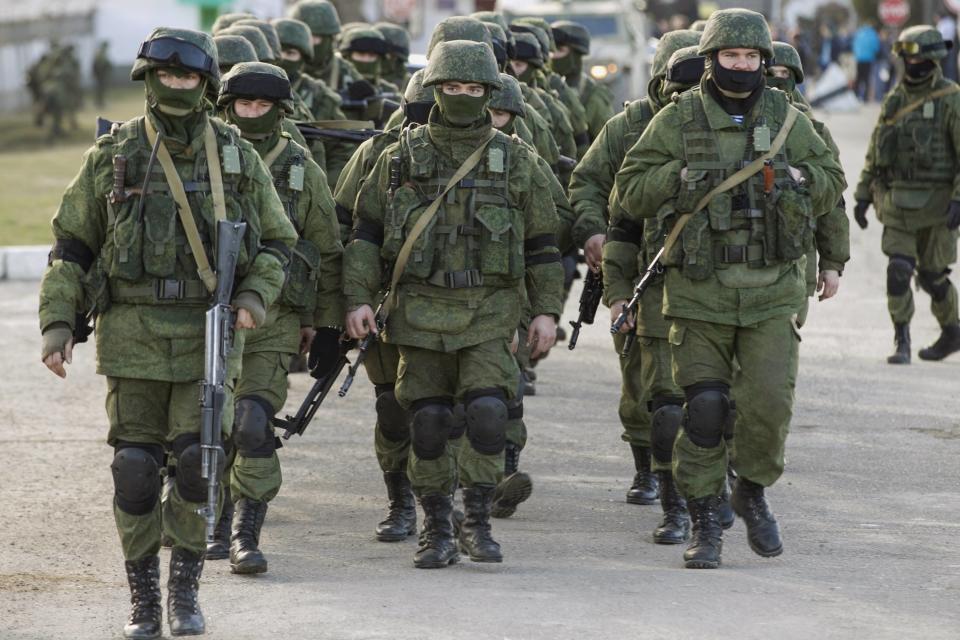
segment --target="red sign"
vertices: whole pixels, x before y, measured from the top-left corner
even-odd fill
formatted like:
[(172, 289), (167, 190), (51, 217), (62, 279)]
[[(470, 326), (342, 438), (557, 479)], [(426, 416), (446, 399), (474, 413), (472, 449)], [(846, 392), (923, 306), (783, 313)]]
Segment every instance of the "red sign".
[(878, 6), (878, 16), (885, 26), (900, 27), (906, 23), (910, 15), (910, 7), (907, 0), (882, 0)]

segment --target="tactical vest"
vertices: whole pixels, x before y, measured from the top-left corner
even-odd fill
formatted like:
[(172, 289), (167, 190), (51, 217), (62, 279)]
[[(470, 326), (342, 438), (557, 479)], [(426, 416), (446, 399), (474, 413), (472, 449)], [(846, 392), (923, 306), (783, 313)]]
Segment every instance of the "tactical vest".
[[(436, 215), (416, 241), (400, 282), (413, 282), (455, 289), (485, 286), (514, 286), (524, 274), (524, 213), (510, 206), (509, 173), (512, 139), (499, 133), (489, 144), (483, 159), (444, 199)], [(384, 228), (383, 257), (389, 263), (394, 262), (408, 234), (430, 203), (440, 195), (460, 165), (438, 153), (428, 134), (428, 128), (410, 126), (401, 133), (398, 153), (391, 161), (391, 193)]]
[[(123, 181), (126, 197), (115, 200), (107, 196), (107, 228), (101, 262), (109, 283), (110, 300), (117, 302), (135, 304), (176, 304), (205, 305), (210, 298), (197, 272), (198, 267), (180, 220), (177, 207), (159, 161), (154, 162), (148, 180), (146, 175), (151, 149), (146, 140), (144, 116), (123, 123), (101, 139), (101, 144), (109, 145), (112, 158), (122, 154), (127, 160)], [(216, 135), (222, 167), (227, 216), (231, 220), (245, 220), (247, 226), (237, 265), (237, 281), (246, 273), (256, 256), (261, 234), (258, 215), (246, 215), (255, 211), (250, 182), (243, 174), (245, 159), (239, 135), (234, 129), (214, 119), (210, 119)], [(177, 167), (197, 224), (199, 234), (211, 265), (216, 265), (213, 241), (216, 225), (206, 155), (201, 146), (189, 175), (185, 175), (179, 162)]]
[[(809, 245), (814, 222), (810, 198), (805, 186), (796, 183), (790, 175), (784, 146), (762, 170), (731, 190), (715, 196), (706, 208), (692, 217), (681, 235), (679, 263), (675, 255), (670, 255), (671, 263), (680, 265), (683, 273), (693, 280), (707, 279), (717, 270), (728, 269), (736, 265), (745, 265), (749, 268), (761, 268), (800, 259)], [(677, 101), (680, 115), (684, 158), (688, 174), (681, 181), (676, 207), (678, 213), (689, 213), (710, 190), (766, 152), (785, 118), (789, 105), (783, 92), (767, 91), (763, 98), (762, 111), (742, 134), (746, 139), (742, 158), (726, 158), (721, 156), (718, 133), (711, 128), (698, 89), (682, 93)], [(766, 183), (771, 167), (773, 181)]]

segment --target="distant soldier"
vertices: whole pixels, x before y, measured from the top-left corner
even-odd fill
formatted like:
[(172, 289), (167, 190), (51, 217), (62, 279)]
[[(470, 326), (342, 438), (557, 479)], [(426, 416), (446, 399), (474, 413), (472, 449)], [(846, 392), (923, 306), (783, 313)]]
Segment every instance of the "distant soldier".
[(590, 34), (582, 25), (569, 21), (558, 21), (551, 24), (551, 28), (556, 44), (556, 50), (551, 55), (551, 66), (554, 72), (563, 77), (567, 84), (577, 91), (584, 107), (589, 134), (591, 141), (595, 139), (604, 125), (614, 114), (612, 105), (613, 97), (608, 88), (599, 83), (583, 71), (583, 58), (589, 54), (590, 46)]
[(94, 92), (95, 102), (98, 107), (103, 107), (105, 103), (105, 96), (110, 77), (111, 65), (108, 55), (108, 51), (109, 45), (108, 41), (102, 41), (98, 48), (93, 61), (92, 68), (92, 75), (94, 82)]
[(407, 68), (407, 64), (410, 53), (410, 36), (406, 29), (396, 24), (388, 22), (378, 22), (373, 27), (382, 33), (387, 43), (387, 52), (381, 63), (381, 75), (387, 81), (397, 86), (401, 92), (405, 90), (410, 74)]

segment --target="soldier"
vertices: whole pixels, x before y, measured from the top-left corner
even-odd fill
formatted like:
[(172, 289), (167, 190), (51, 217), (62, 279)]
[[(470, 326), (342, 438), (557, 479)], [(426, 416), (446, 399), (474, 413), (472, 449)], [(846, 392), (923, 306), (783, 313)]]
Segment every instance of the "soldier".
[[(438, 44), (431, 56), (422, 84), (435, 87), (436, 104), (425, 127), (408, 128), (398, 143), (385, 150), (358, 194), (354, 235), (345, 252), (344, 286), (348, 305), (347, 323), (349, 335), (360, 339), (376, 325), (371, 303), (382, 283), (381, 260), (393, 271), (389, 318), (382, 339), (399, 347), (400, 358), (396, 395), (400, 405), (413, 413), (408, 474), (426, 515), (425, 528), (413, 563), (420, 568), (441, 568), (458, 560), (451, 519), (453, 493), (458, 477), (463, 490), (465, 514), (459, 542), (474, 562), (501, 562), (500, 545), (492, 538), (489, 519), (497, 478), (502, 473), (508, 400), (514, 397), (518, 372), (511, 348), (522, 313), (518, 290), (525, 276), (533, 317), (527, 337), (535, 357), (546, 352), (554, 343), (556, 320), (560, 312), (562, 275), (556, 243), (557, 217), (552, 202), (535, 195), (550, 184), (529, 147), (493, 129), (486, 109), (491, 90), (501, 86), (495, 58), (488, 45), (460, 40)], [(451, 436), (454, 403), (459, 400), (464, 406), (467, 445), (462, 448), (458, 465), (447, 442)]]
[(591, 141), (595, 139), (604, 125), (614, 114), (612, 106), (613, 97), (608, 88), (598, 83), (583, 71), (583, 58), (589, 55), (590, 47), (590, 34), (584, 26), (570, 21), (557, 21), (551, 24), (552, 33), (556, 44), (556, 51), (551, 53), (551, 66), (554, 72), (565, 79), (566, 84), (576, 90), (584, 107), (589, 136)]
[(259, 62), (274, 64), (278, 62), (278, 52), (275, 52), (261, 30), (251, 24), (243, 25), (236, 24), (225, 29), (220, 30), (216, 35), (233, 35), (240, 36), (249, 41), (254, 48)]
[(920, 25), (903, 30), (892, 50), (903, 59), (906, 74), (884, 100), (879, 121), (874, 131), (855, 196), (854, 218), (861, 228), (867, 228), (867, 209), (872, 203), (883, 226), (882, 251), (888, 256), (887, 281), (888, 309), (895, 328), (895, 353), (887, 359), (890, 364), (909, 364), (911, 357), (909, 324), (914, 312), (914, 302), (910, 284), (915, 273), (918, 285), (931, 297), (931, 311), (941, 327), (941, 335), (934, 344), (919, 351), (920, 359), (940, 360), (960, 349), (960, 331), (957, 290), (947, 275), (957, 256), (957, 230), (960, 225), (960, 120), (960, 88), (942, 75), (941, 62), (953, 47), (933, 26)]
[(737, 458), (732, 463), (739, 477), (730, 500), (735, 512), (745, 520), (750, 548), (766, 558), (783, 552), (779, 528), (763, 493), (781, 475), (797, 370), (799, 336), (794, 317), (804, 300), (805, 282), (803, 264), (813, 220), (838, 203), (844, 184), (842, 170), (807, 118), (790, 105), (784, 93), (764, 87), (764, 68), (773, 55), (769, 29), (762, 15), (741, 8), (714, 11), (700, 40), (699, 53), (708, 57), (701, 87), (683, 93), (654, 117), (618, 172), (610, 202), (629, 220), (646, 220), (666, 231), (677, 224), (665, 247), (664, 315), (672, 322), (669, 333), (675, 383), (685, 392), (682, 427), (674, 445), (674, 479), (687, 502), (693, 525), (692, 539), (684, 556), (686, 568), (717, 568), (721, 562), (722, 530), (718, 511), (728, 463), (724, 435), (732, 411), (730, 393), (735, 358), (745, 385), (757, 392), (738, 397), (736, 409)]
[(334, 5), (327, 0), (301, 0), (289, 8), (287, 16), (305, 22), (312, 32), (313, 56), (306, 70), (309, 75), (323, 82), (334, 91), (340, 92), (362, 76), (350, 62), (335, 54), (335, 38), (341, 31), (339, 16)]
[(387, 53), (381, 61), (381, 74), (384, 79), (398, 87), (401, 92), (405, 91), (406, 86), (410, 76), (407, 66), (410, 53), (410, 36), (406, 29), (398, 25), (388, 22), (378, 22), (374, 26), (383, 36), (387, 43)]
[[(347, 91), (340, 93), (345, 98), (342, 108), (351, 118), (359, 120), (371, 120), (379, 127), (399, 105), (393, 101), (393, 109), (388, 108), (388, 101), (398, 100), (399, 88), (381, 77), (380, 70), (381, 62), (387, 51), (387, 44), (381, 33), (372, 27), (356, 27), (343, 33), (339, 42), (340, 53), (354, 65), (361, 75), (357, 82)], [(355, 95), (356, 89), (364, 84), (367, 85), (367, 95)]]
[(211, 34), (215, 36), (219, 35), (221, 31), (225, 30), (237, 22), (247, 19), (255, 19), (256, 17), (250, 13), (240, 12), (242, 13), (230, 13), (218, 15), (211, 28)]
[(269, 22), (253, 18), (248, 18), (236, 22), (231, 26), (252, 26), (260, 30), (267, 42), (273, 55), (271, 56), (272, 62), (263, 59), (262, 62), (268, 62), (275, 65), (281, 58), (281, 45), (278, 34), (275, 27)]
[[(237, 330), (227, 378), (228, 392), (233, 390), (245, 330), (265, 324), (266, 310), (278, 296), (295, 236), (265, 168), (252, 146), (219, 119), (207, 117), (204, 98), (206, 85), (220, 82), (213, 38), (192, 30), (159, 28), (143, 42), (130, 77), (146, 84), (147, 112), (103, 135), (85, 156), (82, 169), (66, 191), (52, 226), (56, 240), (41, 287), (39, 316), (43, 337), (42, 357), (47, 367), (62, 378), (72, 357), (73, 337), (82, 308), (84, 275), (98, 262), (106, 281), (96, 324), (98, 372), (107, 376), (108, 443), (117, 451), (111, 467), (115, 484), (114, 513), (124, 555), (133, 608), (124, 635), (135, 639), (160, 636), (161, 613), (158, 552), (162, 528), (172, 539), (167, 608), (172, 635), (203, 634), (205, 625), (198, 603), (198, 583), (205, 555), (204, 520), (196, 511), (207, 499), (207, 483), (201, 478), (200, 425), (197, 385), (203, 374), (205, 315), (216, 276), (210, 270), (215, 220), (229, 217), (247, 222), (233, 297)], [(165, 449), (176, 459), (176, 479), (169, 499), (160, 507), (160, 475)], [(223, 428), (228, 432), (233, 410), (224, 410)], [(158, 162), (148, 163), (152, 147)]]
[(102, 41), (99, 46), (95, 55), (92, 65), (92, 76), (94, 80), (94, 88), (95, 102), (98, 107), (103, 107), (105, 103), (105, 96), (108, 84), (110, 79), (111, 65), (108, 54), (109, 45), (108, 41)]
[[(633, 284), (639, 276), (640, 263), (653, 256), (659, 248), (657, 241), (641, 256), (644, 238), (643, 227), (608, 227), (611, 218), (608, 203), (616, 175), (628, 150), (634, 145), (657, 112), (669, 103), (671, 93), (666, 93), (665, 86), (669, 59), (676, 50), (699, 43), (699, 34), (681, 29), (666, 34), (660, 41), (654, 55), (647, 97), (631, 102), (607, 123), (573, 173), (569, 193), (578, 218), (574, 231), (575, 243), (583, 247), (588, 267), (596, 270), (604, 259), (604, 302), (618, 315), (620, 302), (631, 297)], [(664, 451), (652, 462), (660, 471), (651, 468), (651, 414), (647, 402), (653, 402), (654, 410), (669, 406), (672, 398), (682, 398), (682, 394), (673, 388), (668, 347), (666, 341), (668, 324), (662, 317), (662, 283), (657, 283), (648, 290), (641, 304), (641, 316), (637, 333), (640, 339), (627, 356), (618, 358), (621, 369), (622, 387), (618, 414), (623, 428), (622, 439), (630, 445), (636, 472), (625, 499), (628, 503), (644, 505), (654, 504), (660, 495), (666, 513), (676, 511), (679, 527), (686, 520), (668, 472), (671, 456)], [(616, 334), (612, 340), (618, 355), (623, 351), (625, 336)], [(697, 80), (690, 78), (686, 83), (670, 86), (670, 90), (683, 90), (696, 84)], [(664, 492), (660, 492), (660, 481), (667, 481)], [(664, 534), (666, 539), (675, 539), (676, 535)], [(655, 401), (652, 397), (653, 387), (657, 387)]]

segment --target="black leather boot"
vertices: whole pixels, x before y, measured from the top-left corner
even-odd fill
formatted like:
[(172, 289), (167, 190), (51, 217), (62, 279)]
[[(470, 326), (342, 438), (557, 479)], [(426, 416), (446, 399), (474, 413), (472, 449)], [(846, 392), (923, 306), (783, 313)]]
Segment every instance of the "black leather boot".
[(389, 500), (389, 510), (386, 519), (379, 523), (376, 528), (376, 537), (378, 541), (390, 542), (403, 541), (409, 536), (416, 533), (416, 502), (409, 479), (404, 471), (390, 471), (383, 474)]
[(721, 563), (722, 541), (722, 530), (717, 509), (720, 498), (715, 495), (688, 501), (687, 503), (692, 523), (692, 536), (687, 549), (684, 553), (685, 568), (696, 569), (714, 569), (719, 567)]
[(234, 513), (234, 507), (231, 496), (229, 487), (224, 485), (223, 496), (223, 501), (221, 515), (214, 530), (214, 541), (207, 544), (205, 560), (219, 560), (229, 558), (231, 531), (231, 524)]
[(687, 540), (690, 534), (690, 520), (685, 499), (680, 494), (677, 488), (671, 471), (658, 471), (660, 494), (660, 501), (663, 512), (663, 517), (661, 523), (655, 530), (653, 536), (654, 542), (660, 544), (680, 544)]
[(198, 554), (181, 547), (174, 546), (171, 551), (168, 587), (167, 612), (171, 636), (199, 635), (205, 633), (205, 621), (198, 602), (199, 579), (203, 568), (204, 558), (202, 554)]
[(922, 360), (933, 361), (938, 361), (943, 359), (955, 352), (960, 350), (960, 325), (954, 324), (942, 328), (940, 336), (934, 344), (919, 351), (919, 356)]
[(736, 515), (730, 503), (730, 484), (725, 480), (719, 499), (717, 507), (719, 520), (721, 525), (724, 530), (730, 529), (734, 524), (736, 519)]
[(148, 556), (136, 561), (126, 561), (125, 566), (128, 582), (130, 588), (132, 609), (127, 623), (124, 627), (124, 638), (149, 639), (161, 637), (162, 610), (158, 556)]
[(633, 504), (647, 505), (656, 503), (659, 496), (659, 487), (656, 475), (651, 472), (650, 448), (631, 445), (631, 449), (634, 457), (636, 473), (631, 486), (626, 495), (626, 502)]
[[(894, 354), (888, 357), (887, 362), (890, 364), (910, 364), (911, 360), (911, 341), (910, 337), (909, 324), (903, 323), (901, 324), (895, 324), (895, 334), (894, 338), (895, 344), (895, 350)], [(921, 358), (923, 358), (923, 353), (927, 350), (921, 350)]]
[(469, 488), (462, 489), (465, 516), (459, 535), (460, 547), (463, 552), (468, 554), (472, 561), (496, 563), (502, 562), (503, 558), (499, 544), (492, 537), (490, 522), (490, 512), (494, 493), (496, 489), (494, 485), (479, 484)]
[(496, 487), (491, 508), (491, 516), (497, 518), (508, 518), (514, 514), (518, 505), (527, 500), (532, 493), (533, 485), (531, 477), (527, 473), (518, 471), (520, 447), (513, 443), (507, 442), (504, 450), (505, 460), (504, 477)]
[(252, 574), (263, 573), (267, 571), (267, 561), (258, 547), (260, 532), (268, 506), (266, 502), (254, 500), (246, 497), (242, 497), (236, 503), (232, 526), (230, 550), (230, 564), (232, 573), (245, 574)]
[(453, 534), (453, 526), (451, 518), (453, 507), (453, 501), (450, 495), (432, 494), (420, 497), (420, 503), (424, 513), (424, 527), (420, 536), (419, 547), (414, 558), (414, 565), (418, 568), (442, 568), (455, 563), (459, 560), (459, 555)]
[(752, 482), (741, 476), (737, 482), (730, 502), (736, 514), (743, 519), (746, 525), (749, 545), (754, 552), (763, 557), (773, 557), (781, 554), (783, 550), (782, 542), (778, 524), (764, 496), (764, 486)]

